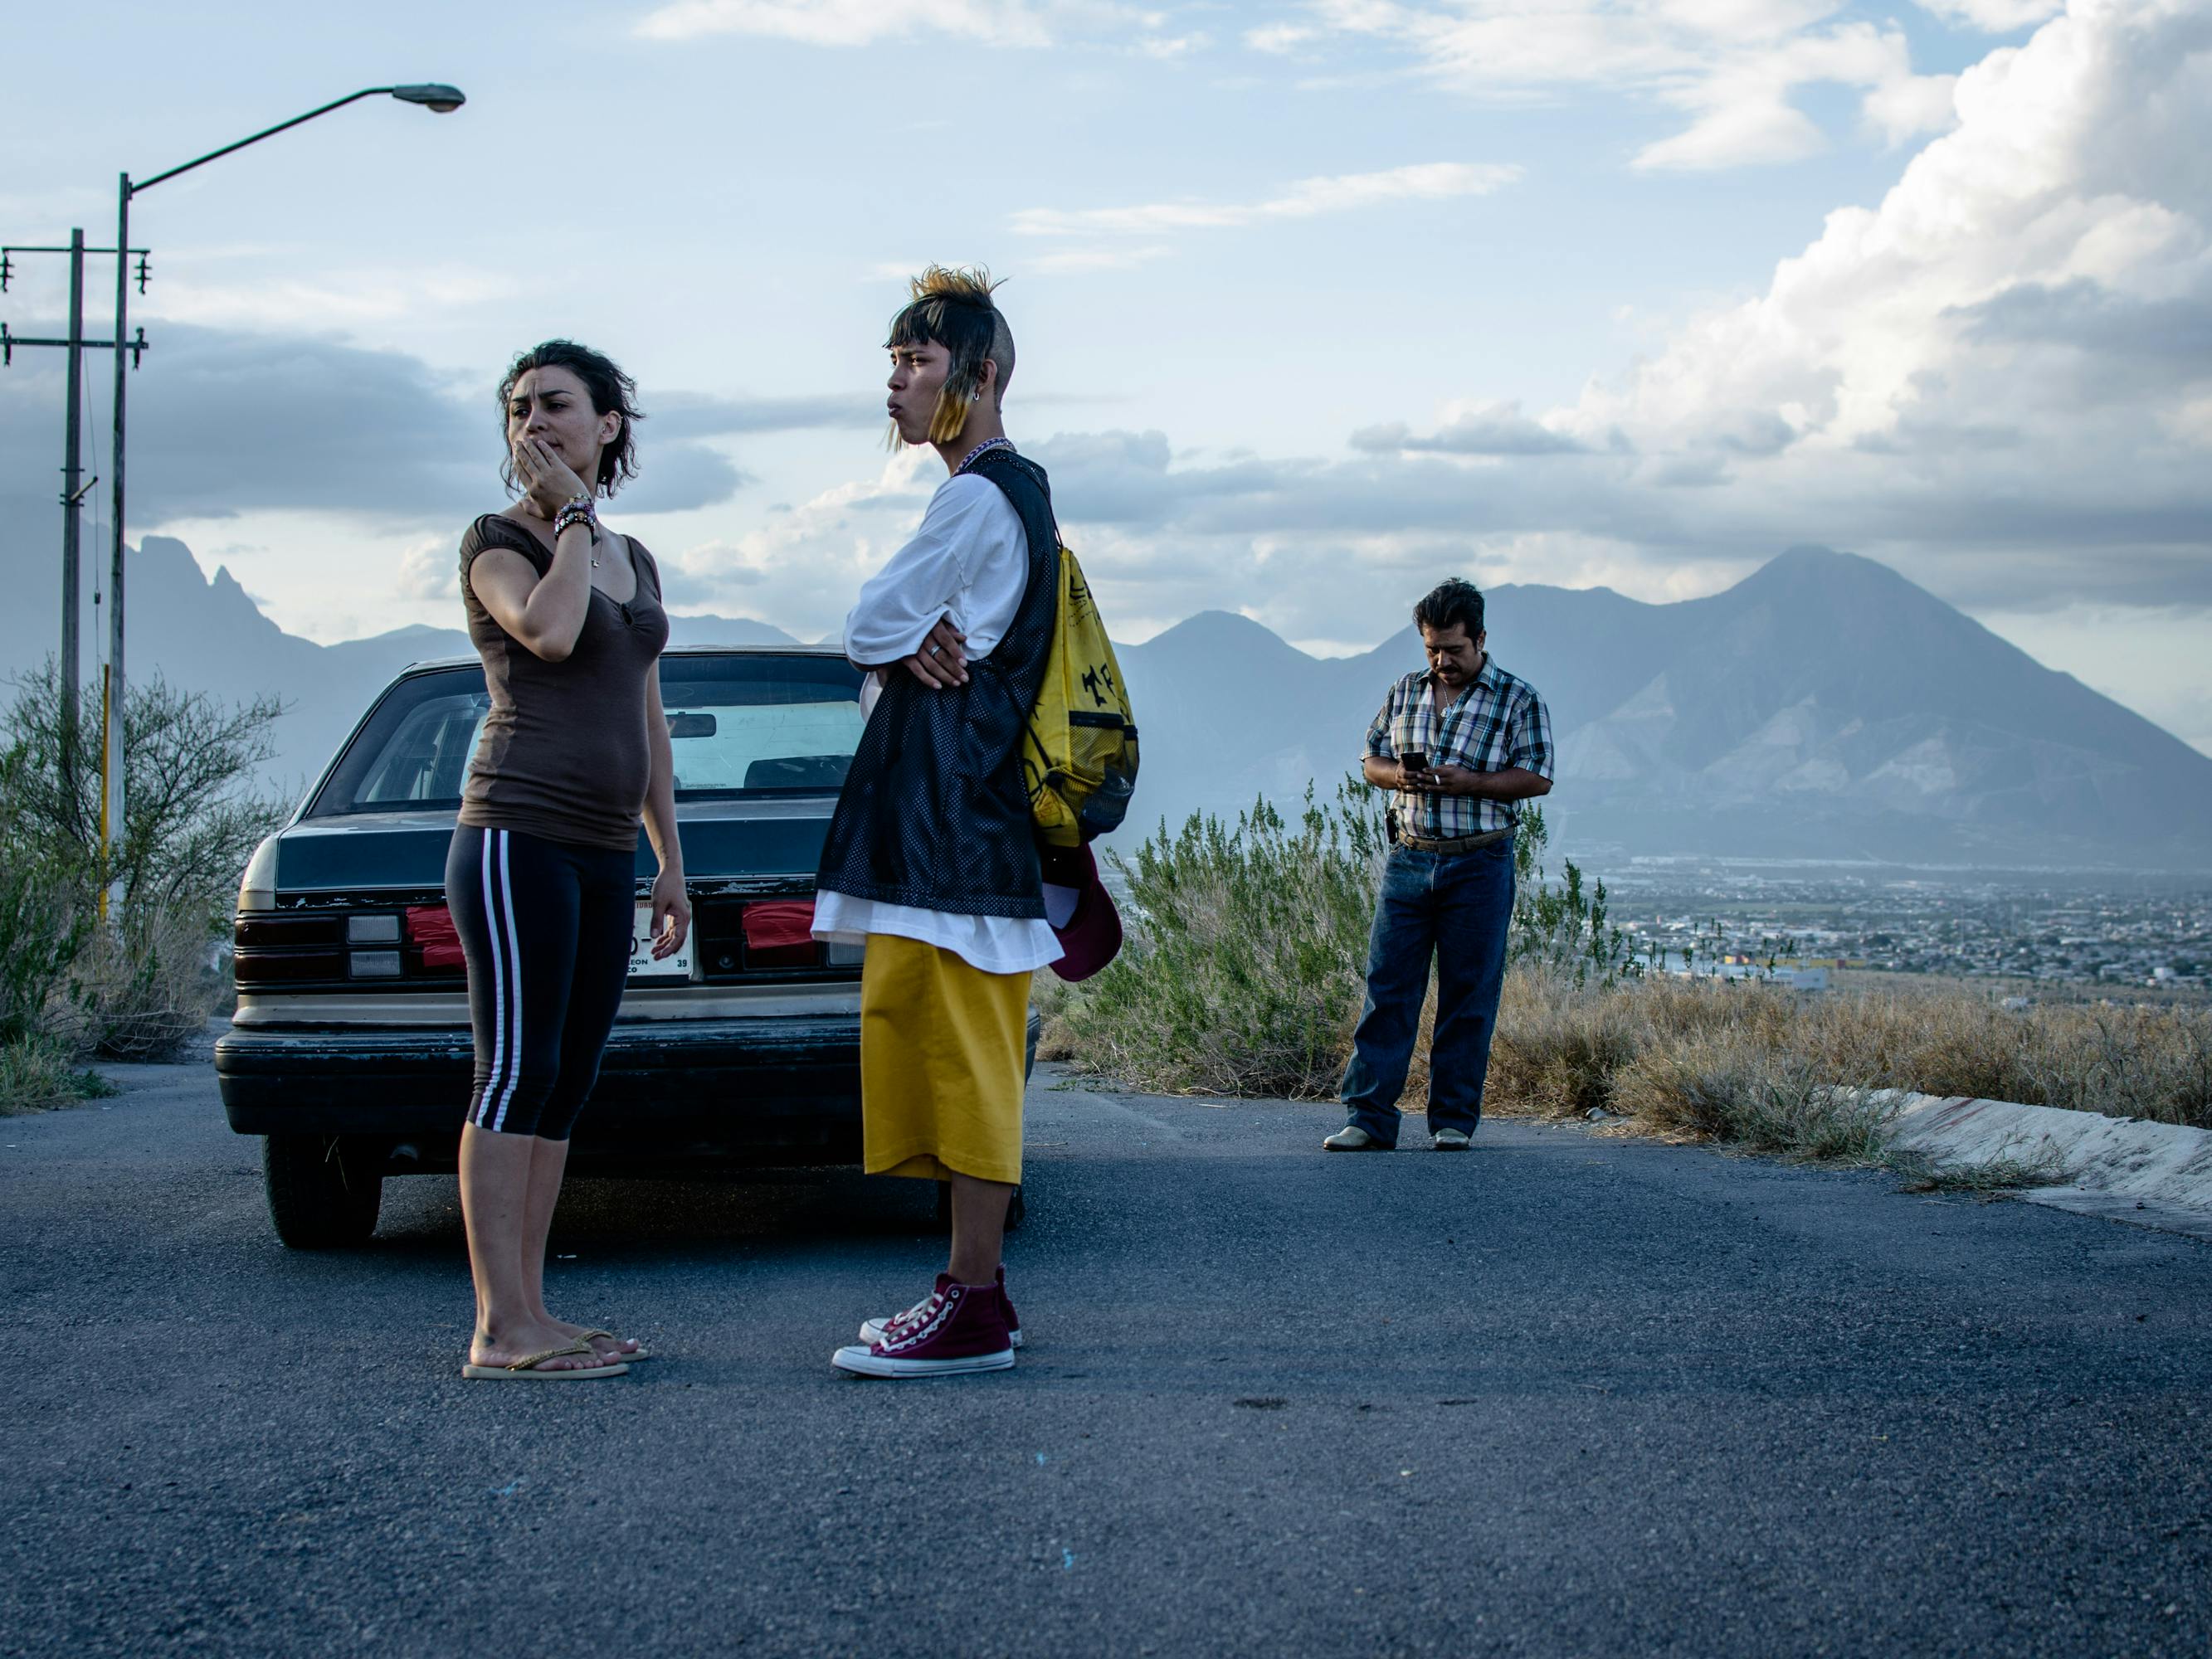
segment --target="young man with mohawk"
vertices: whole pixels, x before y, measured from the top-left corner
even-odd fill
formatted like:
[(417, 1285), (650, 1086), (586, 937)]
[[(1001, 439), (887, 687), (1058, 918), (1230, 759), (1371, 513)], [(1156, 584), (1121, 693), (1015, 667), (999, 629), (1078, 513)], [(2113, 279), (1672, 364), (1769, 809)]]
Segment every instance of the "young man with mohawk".
[(1021, 1337), (1000, 1262), (1005, 1221), (1020, 1175), (1027, 1016), (1031, 973), (1062, 955), (1047, 909), (1021, 757), (1023, 730), (1043, 679), (1057, 619), (1058, 542), (1044, 471), (1016, 453), (1001, 424), (1001, 403), (1014, 367), (1013, 341), (986, 272), (933, 266), (915, 280), (887, 338), (891, 444), (931, 445), (948, 468), (915, 537), (864, 587), (845, 624), (845, 653), (865, 672), (866, 723), (829, 830), (817, 882), (817, 938), (866, 944), (860, 1022), (866, 1170), (949, 1182), (953, 1220), (950, 1261), (929, 1295), (902, 1313), (864, 1322), (859, 1344), (837, 1349), (832, 1364), (860, 1376), (906, 1378), (1011, 1368)]

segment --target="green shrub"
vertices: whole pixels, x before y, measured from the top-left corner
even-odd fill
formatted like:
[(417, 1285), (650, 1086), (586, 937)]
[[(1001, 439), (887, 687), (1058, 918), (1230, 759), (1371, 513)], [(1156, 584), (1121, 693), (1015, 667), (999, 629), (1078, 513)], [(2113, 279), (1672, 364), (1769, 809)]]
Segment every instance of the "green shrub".
[(83, 945), (90, 920), (82, 867), (50, 841), (31, 809), (21, 784), (27, 764), (22, 755), (13, 748), (0, 751), (0, 1044), (18, 1044), (43, 1029), (47, 1011)]
[[(1295, 822), (1261, 799), (1230, 826), (1211, 815), (1194, 814), (1172, 836), (1164, 824), (1115, 867), (1128, 884), (1127, 945), (1115, 963), (1081, 987), (1054, 988), (1043, 1001), (1048, 1029), (1041, 1053), (1147, 1091), (1301, 1099), (1334, 1097), (1364, 999), (1368, 946), (1387, 845), (1378, 793), (1350, 777), (1323, 803), (1310, 786)], [(1577, 984), (1609, 983), (1633, 969), (1620, 931), (1607, 922), (1604, 884), (1585, 888), (1582, 871), (1568, 860), (1565, 887), (1551, 886), (1541, 862), (1549, 834), (1540, 810), (1523, 806), (1516, 848), (1516, 892), (1509, 953), (1512, 960)], [(1425, 1013), (1407, 1088), (1419, 1100), (1426, 1086), (1433, 997)]]
[[(132, 688), (125, 709), (126, 818), (114, 846), (100, 845), (100, 782), (96, 721), (72, 730), (52, 662), (18, 682), (0, 734), (0, 1038), (22, 1088), (38, 1094), (38, 1079), (73, 1055), (142, 1060), (167, 1057), (199, 1031), (221, 989), (207, 960), (229, 912), (237, 877), (254, 844), (282, 818), (283, 803), (255, 787), (254, 771), (270, 752), (269, 728), (280, 711), (273, 699), (228, 707), (204, 695), (177, 692), (155, 676)], [(81, 701), (86, 709), (100, 707), (95, 688)]]
[[(126, 910), (189, 905), (207, 910), (211, 926), (227, 916), (240, 873), (255, 845), (283, 819), (285, 803), (257, 787), (257, 769), (274, 752), (270, 729), (283, 710), (274, 697), (228, 706), (205, 694), (179, 691), (155, 675), (131, 685), (125, 701), (124, 728), (125, 812), (122, 836), (103, 854), (100, 833), (102, 784), (97, 722), (78, 734), (67, 731), (59, 678), (51, 660), (40, 671), (15, 681), (15, 701), (6, 714), (6, 744), (26, 826), (35, 825), (55, 859), (84, 872), (90, 884), (112, 888)], [(100, 703), (96, 685), (86, 688), (80, 706), (96, 711)]]
[(1127, 885), (1127, 942), (1117, 960), (1069, 994), (1058, 1009), (1053, 1052), (1070, 1053), (1080, 1066), (1146, 1091), (1317, 1099), (1334, 1095), (1364, 992), (1364, 966), (1382, 844), (1380, 815), (1363, 789), (1340, 785), (1334, 806), (1318, 803), (1310, 787), (1294, 822), (1261, 799), (1229, 827), (1211, 815), (1194, 814), (1172, 836), (1164, 823), (1127, 860), (1109, 860)]

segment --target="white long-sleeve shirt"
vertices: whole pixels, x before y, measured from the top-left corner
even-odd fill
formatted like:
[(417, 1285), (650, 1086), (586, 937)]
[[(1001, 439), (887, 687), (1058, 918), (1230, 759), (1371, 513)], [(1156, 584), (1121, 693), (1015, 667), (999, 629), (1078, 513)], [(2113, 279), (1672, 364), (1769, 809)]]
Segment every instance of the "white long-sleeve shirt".
[[(918, 651), (932, 627), (947, 617), (966, 637), (965, 653), (971, 663), (986, 658), (1011, 626), (1027, 586), (1029, 546), (1020, 519), (1003, 491), (983, 477), (964, 473), (951, 477), (934, 492), (916, 534), (864, 587), (845, 624), (844, 647), (848, 658), (860, 666), (890, 664), (889, 672), (907, 672), (896, 661)], [(950, 950), (980, 971), (1004, 974), (1030, 971), (1057, 960), (1063, 952), (1048, 923), (1042, 920), (972, 915), (890, 904), (824, 890), (817, 894), (813, 933), (819, 939), (861, 944), (869, 933), (896, 934)], [(880, 689), (872, 675), (861, 693), (864, 712), (871, 715)]]

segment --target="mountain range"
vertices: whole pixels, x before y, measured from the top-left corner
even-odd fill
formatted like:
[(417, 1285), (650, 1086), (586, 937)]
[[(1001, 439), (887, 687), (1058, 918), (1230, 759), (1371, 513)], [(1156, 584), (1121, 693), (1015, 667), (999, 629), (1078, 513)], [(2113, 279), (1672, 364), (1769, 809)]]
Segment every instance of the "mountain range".
[[(1537, 686), (1553, 714), (1558, 777), (1545, 807), (1570, 848), (1615, 854), (1688, 854), (2002, 866), (2056, 865), (2212, 870), (2212, 759), (2069, 675), (2049, 668), (1880, 562), (1821, 548), (1797, 547), (1723, 592), (1696, 600), (1648, 605), (1607, 590), (1508, 584), (1486, 591), (1488, 647), (1499, 665)], [(1210, 611), (1121, 653), (1144, 738), (1142, 806), (1150, 823), (1156, 802), (1223, 811), (1356, 769), (1364, 731), (1395, 678), (1423, 665), (1412, 627), (1364, 655), (1316, 662), (1245, 617)]]
[[(1558, 783), (1545, 805), (1563, 846), (1591, 857), (1686, 854), (2002, 866), (2052, 865), (2212, 870), (2212, 759), (2068, 675), (2050, 669), (1879, 562), (1817, 547), (1784, 552), (1728, 591), (1697, 600), (1647, 605), (1608, 590), (1506, 585), (1487, 591), (1489, 647), (1498, 664), (1538, 687), (1553, 714)], [(1357, 769), (1364, 732), (1394, 678), (1423, 665), (1412, 627), (1361, 656), (1316, 659), (1243, 616), (1212, 611), (1119, 652), (1143, 737), (1136, 815), (1120, 839), (1200, 810), (1231, 814), (1261, 794), (1285, 802)], [(205, 579), (181, 542), (149, 535), (131, 567), (131, 670), (231, 699), (273, 691), (286, 703), (269, 776), (288, 790), (316, 775), (380, 686), (408, 662), (469, 653), (465, 633), (419, 626), (327, 647), (283, 633), (223, 569)], [(32, 668), (52, 651), (48, 619), (20, 607), (0, 616), (0, 672)], [(676, 643), (789, 643), (784, 631), (745, 617), (676, 617)]]

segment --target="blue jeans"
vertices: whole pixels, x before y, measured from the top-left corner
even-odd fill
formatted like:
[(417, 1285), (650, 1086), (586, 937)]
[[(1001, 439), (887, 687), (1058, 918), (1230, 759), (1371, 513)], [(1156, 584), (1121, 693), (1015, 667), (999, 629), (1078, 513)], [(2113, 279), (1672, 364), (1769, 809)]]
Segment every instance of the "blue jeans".
[(1415, 1044), (1433, 953), (1437, 966), (1437, 1007), (1432, 1042), (1428, 1115), (1431, 1132), (1450, 1127), (1473, 1133), (1479, 1124), (1484, 1083), (1504, 975), (1514, 890), (1513, 841), (1510, 837), (1469, 853), (1440, 855), (1395, 846), (1389, 855), (1371, 935), (1365, 1000), (1341, 1090), (1350, 1121), (1386, 1145), (1395, 1146), (1401, 1119), (1398, 1105)]

